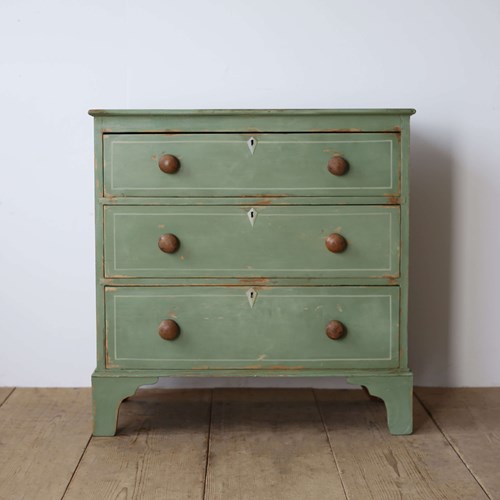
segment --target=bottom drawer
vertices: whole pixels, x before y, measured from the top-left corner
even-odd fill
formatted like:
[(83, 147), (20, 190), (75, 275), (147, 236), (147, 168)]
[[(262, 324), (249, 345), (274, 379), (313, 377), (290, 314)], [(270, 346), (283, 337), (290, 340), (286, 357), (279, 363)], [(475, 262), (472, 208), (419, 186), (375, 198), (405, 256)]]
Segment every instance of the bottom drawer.
[[(145, 287), (130, 287), (106, 288), (106, 325), (107, 367), (129, 369), (319, 369), (380, 368), (397, 367), (399, 363), (399, 287), (366, 287), (259, 287), (252, 289), (245, 287), (208, 287), (204, 286), (170, 287)], [(326, 330), (340, 332), (343, 324), (345, 334), (335, 341), (326, 335)], [(175, 335), (178, 326), (178, 336), (173, 340), (164, 340), (158, 332), (161, 324), (163, 336)]]

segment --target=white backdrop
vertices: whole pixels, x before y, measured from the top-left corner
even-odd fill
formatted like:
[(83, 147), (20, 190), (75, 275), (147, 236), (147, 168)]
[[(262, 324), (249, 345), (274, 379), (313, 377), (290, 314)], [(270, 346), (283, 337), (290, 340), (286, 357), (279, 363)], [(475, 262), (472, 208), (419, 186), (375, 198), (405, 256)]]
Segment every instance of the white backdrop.
[[(95, 363), (94, 319), (92, 119), (86, 114), (89, 108), (269, 108), (414, 107), (412, 149), (412, 243), (410, 360), (419, 385), (500, 386), (500, 252), (499, 221), (500, 169), (498, 104), (500, 91), (500, 2), (455, 0), (407, 2), (399, 0), (357, 1), (190, 1), (140, 0), (33, 1), (3, 0), (0, 5), (0, 147), (0, 259), (0, 385), (87, 386)], [(296, 384), (334, 385), (323, 380), (270, 380), (259, 384)], [(187, 383), (206, 386), (222, 381), (196, 380)], [(246, 385), (256, 382), (242, 380), (222, 382)]]

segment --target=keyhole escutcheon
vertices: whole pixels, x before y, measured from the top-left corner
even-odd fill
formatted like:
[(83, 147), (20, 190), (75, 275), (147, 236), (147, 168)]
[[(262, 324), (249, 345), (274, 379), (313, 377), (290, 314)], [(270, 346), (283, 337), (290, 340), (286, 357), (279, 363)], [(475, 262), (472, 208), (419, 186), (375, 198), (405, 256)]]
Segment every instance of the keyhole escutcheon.
[(253, 137), (252, 137), (247, 141), (247, 145), (249, 149), (251, 154), (253, 155), (256, 147), (257, 142), (255, 138)]
[(253, 228), (257, 215), (257, 211), (253, 208), (251, 208), (247, 213), (248, 218)]

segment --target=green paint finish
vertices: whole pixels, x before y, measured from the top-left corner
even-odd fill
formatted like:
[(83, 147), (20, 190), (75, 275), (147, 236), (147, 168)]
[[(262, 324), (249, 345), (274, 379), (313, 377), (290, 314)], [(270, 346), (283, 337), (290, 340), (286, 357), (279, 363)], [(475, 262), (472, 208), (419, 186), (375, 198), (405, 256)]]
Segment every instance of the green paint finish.
[(289, 119), (291, 118), (309, 116), (316, 120), (322, 116), (340, 116), (344, 119), (354, 116), (374, 116), (379, 120), (382, 116), (391, 115), (413, 115), (416, 111), (412, 108), (384, 108), (374, 109), (370, 108), (360, 109), (355, 108), (349, 109), (324, 109), (319, 109), (201, 109), (197, 110), (185, 109), (93, 109), (89, 110), (89, 114), (96, 117), (109, 117), (113, 116), (126, 117), (142, 116), (147, 117), (157, 117), (162, 118), (166, 116), (172, 116), (176, 117), (187, 116), (191, 116), (199, 120), (205, 116), (221, 117), (230, 116), (241, 116), (246, 118), (253, 117), (263, 117), (267, 118), (275, 116), (280, 116)]
[[(409, 208), (409, 119), (413, 109), (324, 110), (93, 110), (95, 155), (97, 328), (97, 367), (93, 377), (95, 435), (114, 435), (119, 404), (140, 385), (153, 383), (161, 376), (205, 377), (218, 376), (248, 377), (345, 376), (352, 383), (362, 385), (385, 401), (390, 432), (405, 435), (412, 429), (412, 376), (409, 370), (407, 329)], [(181, 326), (181, 337), (169, 343), (157, 334), (158, 322), (174, 315)], [(342, 232), (350, 243), (344, 255), (328, 253), (323, 242), (330, 232)], [(157, 247), (158, 236), (166, 232), (176, 232), (182, 243), (177, 254), (163, 254)], [(183, 163), (178, 173), (169, 176), (158, 169), (157, 160), (162, 153), (177, 154)], [(331, 176), (326, 168), (329, 157), (343, 153), (352, 166), (344, 177)], [(330, 319), (339, 319), (347, 324), (348, 335), (339, 341), (328, 340), (323, 330)], [(252, 286), (259, 295), (251, 308), (245, 291)], [(258, 211), (253, 228), (249, 223), (246, 213), (252, 207)], [(247, 147), (249, 137), (258, 139), (253, 155)]]
[[(370, 368), (398, 366), (399, 304), (399, 289), (395, 287), (327, 287), (293, 288), (203, 287), (170, 288), (166, 287), (127, 287), (106, 290), (108, 365), (115, 368), (200, 369), (260, 369), (285, 366), (299, 369), (316, 368), (363, 367)], [(163, 319), (174, 319), (181, 328), (181, 335), (173, 341), (165, 341), (158, 334), (158, 326)], [(347, 334), (339, 340), (330, 340), (325, 333), (325, 327), (331, 319), (341, 321), (347, 328)], [(252, 306), (248, 297), (249, 289), (256, 300)]]
[(128, 377), (124, 376), (117, 378), (102, 377), (95, 373), (92, 377), (93, 413), (94, 419), (93, 436), (114, 436), (116, 432), (116, 427), (119, 407), (123, 399), (133, 395), (140, 386), (145, 385), (151, 385), (157, 382), (158, 377)]
[(409, 116), (402, 117), (402, 139), (401, 143), (403, 162), (404, 167), (401, 171), (401, 188), (404, 199), (401, 203), (401, 254), (400, 267), (402, 271), (401, 282), (401, 305), (400, 326), (401, 330), (400, 341), (401, 345), (400, 352), (400, 365), (406, 367), (408, 364), (408, 338), (407, 334), (408, 326), (408, 284), (409, 274), (408, 272), (410, 263), (409, 254), (410, 221), (409, 216), (409, 171), (408, 164), (410, 152), (410, 123)]
[(104, 259), (103, 236), (103, 219), (104, 207), (97, 203), (98, 199), (103, 196), (103, 164), (102, 135), (100, 131), (102, 124), (102, 118), (96, 117), (94, 123), (94, 190), (96, 203), (95, 206), (95, 258), (96, 280), (96, 328), (98, 333), (97, 338), (97, 347), (96, 351), (97, 357), (97, 368), (100, 369), (104, 368), (105, 362), (105, 354), (104, 335), (99, 334), (105, 329), (104, 298), (104, 290), (100, 283), (100, 279), (104, 276)]
[(124, 197), (117, 198), (111, 197), (103, 197), (98, 200), (101, 205), (126, 205), (130, 206), (141, 205), (190, 206), (240, 206), (253, 207), (273, 205), (285, 205), (283, 206), (295, 205), (299, 206), (308, 205), (398, 205), (405, 201), (402, 197), (394, 196), (356, 196), (332, 197), (311, 196), (307, 197), (269, 196), (246, 196), (244, 197), (140, 197), (134, 197), (130, 198)]
[(385, 404), (387, 412), (389, 432), (395, 435), (404, 435), (411, 434), (413, 429), (413, 377), (411, 373), (396, 375), (362, 376), (352, 376), (347, 378), (348, 382), (366, 387), (371, 395), (381, 398)]
[[(162, 135), (156, 134), (104, 135), (105, 194), (115, 196), (224, 196), (266, 194), (288, 194), (304, 196), (397, 195), (399, 191), (399, 172), (400, 156), (399, 135), (394, 133), (346, 134), (267, 134), (248, 133), (244, 134), (184, 134)], [(158, 159), (165, 154), (175, 155), (180, 161), (181, 167), (176, 174), (165, 174), (158, 167)], [(349, 171), (341, 176), (332, 175), (327, 168), (329, 159), (335, 155), (342, 155), (349, 163)], [(256, 146), (252, 154), (248, 141), (253, 139)]]
[[(384, 207), (360, 206), (338, 207), (326, 206), (258, 207), (254, 210), (251, 224), (247, 207), (173, 207), (115, 206), (105, 208), (106, 276), (160, 277), (164, 276), (193, 277), (227, 276), (232, 277), (266, 276), (305, 277), (397, 277), (399, 273), (400, 224), (398, 207)], [(179, 250), (172, 254), (163, 253), (158, 246), (158, 238), (165, 233), (174, 233), (182, 243)], [(326, 248), (325, 239), (330, 233), (341, 233), (349, 243), (343, 253), (332, 253)]]
[(102, 133), (143, 133), (159, 132), (163, 133), (222, 132), (299, 132), (388, 132), (400, 131), (404, 119), (414, 113), (414, 109), (326, 109), (318, 110), (302, 109), (300, 110), (133, 110), (93, 110), (91, 113), (103, 120), (101, 129)]
[[(304, 278), (300, 277), (296, 278), (283, 277), (277, 278), (258, 277), (248, 278), (223, 278), (219, 277), (213, 278), (205, 278), (197, 280), (190, 278), (104, 278), (100, 280), (100, 284), (106, 286), (163, 286), (182, 287), (187, 285), (195, 287), (224, 286), (256, 286), (341, 286), (366, 285), (366, 278), (316, 278), (310, 277)], [(401, 278), (370, 278), (369, 284), (375, 286), (395, 286), (402, 282)]]
[(275, 368), (257, 369), (185, 369), (109, 369), (95, 370), (94, 375), (101, 377), (111, 378), (132, 377), (142, 377), (146, 374), (150, 374), (161, 378), (182, 377), (197, 378), (242, 377), (250, 379), (272, 377), (298, 377), (302, 378), (321, 377), (345, 377), (347, 378), (357, 376), (397, 376), (409, 373), (411, 371), (398, 368), (389, 369), (385, 368), (374, 369), (364, 368), (352, 369), (354, 368), (338, 368), (334, 369), (330, 368), (323, 369), (319, 368), (315, 368), (304, 370), (298, 370), (292, 367), (290, 368), (283, 367), (279, 368)]

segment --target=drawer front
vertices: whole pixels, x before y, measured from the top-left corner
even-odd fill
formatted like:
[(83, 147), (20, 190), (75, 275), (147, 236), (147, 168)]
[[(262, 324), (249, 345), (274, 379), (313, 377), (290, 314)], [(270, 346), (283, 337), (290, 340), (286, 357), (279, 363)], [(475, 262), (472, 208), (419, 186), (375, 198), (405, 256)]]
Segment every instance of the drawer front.
[[(105, 288), (107, 366), (113, 368), (134, 369), (282, 369), (377, 368), (398, 366), (399, 287), (274, 287), (255, 289), (251, 300), (249, 289), (242, 287), (129, 287)], [(165, 320), (174, 320), (180, 328), (180, 335), (174, 340), (164, 340), (158, 333), (160, 323)], [(345, 327), (346, 334), (338, 340), (331, 340), (325, 333), (326, 326), (333, 320), (340, 321)]]
[[(105, 210), (105, 269), (107, 277), (349, 277), (399, 277), (400, 226), (400, 208), (392, 206), (336, 206), (236, 207), (107, 206)], [(163, 234), (174, 234), (181, 245), (175, 253), (166, 253), (159, 248), (158, 241)], [(348, 244), (345, 250), (337, 253), (328, 250), (326, 242), (331, 234), (340, 234)]]
[[(399, 195), (399, 172), (401, 153), (398, 133), (238, 134), (109, 134), (104, 136), (104, 176), (105, 194), (113, 196), (230, 196), (253, 195), (325, 196), (352, 196)], [(348, 163), (349, 167), (345, 175), (334, 175), (328, 171), (329, 159), (340, 154)], [(180, 168), (174, 173), (165, 173), (159, 168), (158, 161), (165, 155), (173, 155), (180, 161)]]

